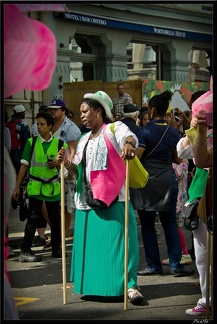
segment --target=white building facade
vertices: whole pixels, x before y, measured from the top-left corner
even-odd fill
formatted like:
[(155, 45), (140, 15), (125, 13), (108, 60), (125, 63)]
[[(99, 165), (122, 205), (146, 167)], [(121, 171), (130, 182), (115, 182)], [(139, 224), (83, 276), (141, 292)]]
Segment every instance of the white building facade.
[(50, 28), (56, 37), (57, 45), (57, 62), (55, 71), (49, 88), (43, 91), (37, 92), (24, 91), (5, 100), (5, 104), (10, 113), (14, 105), (21, 103), (25, 105), (29, 113), (29, 125), (34, 121), (34, 116), (41, 104), (49, 104), (54, 97), (63, 97), (63, 88), (64, 82), (74, 82), (94, 80), (100, 80), (104, 82), (145, 79), (175, 81), (209, 81), (212, 66), (213, 28), (213, 20), (214, 4), (207, 4), (204, 0), (204, 4), (146, 4), (122, 3), (116, 4), (110, 3), (90, 4), (79, 2), (66, 3), (70, 12), (32, 12), (28, 14), (33, 18), (40, 20)]

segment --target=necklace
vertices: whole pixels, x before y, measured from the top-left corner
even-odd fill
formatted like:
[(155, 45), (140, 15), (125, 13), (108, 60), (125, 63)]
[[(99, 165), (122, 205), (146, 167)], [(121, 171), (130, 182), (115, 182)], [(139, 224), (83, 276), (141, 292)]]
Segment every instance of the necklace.
[(94, 138), (98, 136), (102, 128), (101, 126), (97, 131), (93, 131), (92, 129), (91, 133), (91, 137)]

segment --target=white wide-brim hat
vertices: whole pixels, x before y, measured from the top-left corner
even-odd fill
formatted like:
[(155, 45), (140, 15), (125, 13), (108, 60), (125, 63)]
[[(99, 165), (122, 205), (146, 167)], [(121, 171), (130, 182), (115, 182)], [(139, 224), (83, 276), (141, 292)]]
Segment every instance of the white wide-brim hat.
[(94, 94), (95, 93), (86, 93), (84, 96), (84, 98), (87, 98), (95, 100), (101, 104), (105, 110), (106, 114), (106, 116), (110, 119), (112, 119), (113, 116), (111, 111), (113, 107), (113, 103), (110, 97), (103, 91), (98, 91)]

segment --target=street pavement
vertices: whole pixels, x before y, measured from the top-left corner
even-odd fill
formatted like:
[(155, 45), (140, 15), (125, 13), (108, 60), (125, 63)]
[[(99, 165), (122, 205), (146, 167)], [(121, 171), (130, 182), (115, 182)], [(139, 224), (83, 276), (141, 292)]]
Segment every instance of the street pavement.
[[(70, 229), (70, 235), (66, 239), (66, 251), (68, 256), (65, 260), (66, 267), (64, 269), (62, 259), (53, 258), (50, 251), (43, 251), (43, 247), (32, 247), (36, 252), (42, 254), (43, 258), (41, 262), (25, 263), (20, 263), (18, 259), (24, 231), (25, 223), (20, 221), (18, 210), (10, 211), (8, 223), (9, 227), (9, 243), (16, 255), (7, 260), (7, 266), (11, 282), (13, 296), (15, 300), (18, 313), (21, 320), (49, 320), (53, 319), (60, 320), (174, 320), (182, 320), (194, 322), (195, 318), (186, 314), (184, 310), (194, 307), (201, 295), (200, 288), (198, 282), (198, 274), (194, 261), (189, 265), (185, 266), (195, 270), (193, 275), (185, 277), (176, 277), (170, 274), (170, 270), (168, 265), (163, 266), (164, 275), (144, 276), (138, 276), (138, 283), (141, 292), (144, 297), (143, 305), (137, 306), (128, 303), (125, 309), (123, 298), (102, 298), (98, 297), (92, 298), (74, 294), (73, 289), (73, 283), (69, 281), (70, 266), (71, 258), (71, 252), (73, 241), (73, 220)], [(163, 230), (160, 223), (156, 223), (156, 228), (161, 231), (158, 240), (161, 259), (167, 258), (167, 252)], [(144, 251), (141, 238), (139, 221), (135, 213), (138, 223), (138, 227), (140, 255), (140, 268), (145, 267)], [(183, 229), (189, 250), (192, 246), (191, 239), (191, 232)], [(196, 319), (198, 324), (202, 320), (204, 324), (207, 320), (203, 316)], [(49, 236), (50, 230), (49, 226), (46, 231)], [(63, 290), (63, 281), (66, 283)], [(212, 320), (212, 316), (208, 321)]]

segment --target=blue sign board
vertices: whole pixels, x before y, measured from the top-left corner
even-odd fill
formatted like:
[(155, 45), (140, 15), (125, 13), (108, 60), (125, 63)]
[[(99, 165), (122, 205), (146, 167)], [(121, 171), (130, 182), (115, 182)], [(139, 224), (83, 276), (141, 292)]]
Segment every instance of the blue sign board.
[(175, 29), (165, 28), (161, 27), (144, 25), (108, 19), (101, 18), (79, 14), (71, 13), (60, 13), (60, 17), (62, 17), (66, 20), (79, 22), (81, 23), (85, 23), (112, 28), (121, 29), (132, 30), (144, 33), (163, 36), (188, 40), (201, 41), (208, 42), (212, 42), (212, 34), (192, 32)]

